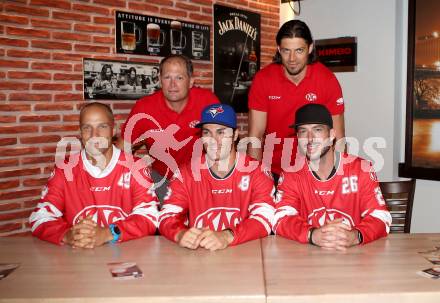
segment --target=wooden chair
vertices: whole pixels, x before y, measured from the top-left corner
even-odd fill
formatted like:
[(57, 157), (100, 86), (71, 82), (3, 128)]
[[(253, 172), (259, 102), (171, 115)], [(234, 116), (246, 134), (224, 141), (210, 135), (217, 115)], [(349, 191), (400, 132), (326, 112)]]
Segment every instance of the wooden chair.
[(416, 180), (411, 178), (411, 180), (405, 181), (379, 182), (382, 193), (392, 217), (392, 223), (390, 232), (395, 233), (410, 233), (411, 219)]

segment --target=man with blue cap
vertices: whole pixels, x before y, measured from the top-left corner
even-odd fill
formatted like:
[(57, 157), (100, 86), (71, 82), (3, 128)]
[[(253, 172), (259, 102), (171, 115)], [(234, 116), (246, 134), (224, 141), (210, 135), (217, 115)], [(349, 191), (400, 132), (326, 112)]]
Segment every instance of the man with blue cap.
[(262, 169), (261, 165), (236, 149), (235, 142), (238, 137), (236, 114), (231, 106), (224, 104), (215, 104), (206, 106), (202, 112), (201, 121), (195, 126), (201, 129), (201, 137), (200, 142), (203, 146), (204, 153), (199, 157), (194, 157), (194, 150), (192, 162), (181, 168), (181, 175), (170, 183), (169, 190), (160, 213), (160, 233), (170, 240), (176, 242), (181, 246), (191, 249), (204, 248), (212, 251), (267, 236), (271, 231), (271, 224), (274, 212), (273, 201), (274, 185), (270, 172)]

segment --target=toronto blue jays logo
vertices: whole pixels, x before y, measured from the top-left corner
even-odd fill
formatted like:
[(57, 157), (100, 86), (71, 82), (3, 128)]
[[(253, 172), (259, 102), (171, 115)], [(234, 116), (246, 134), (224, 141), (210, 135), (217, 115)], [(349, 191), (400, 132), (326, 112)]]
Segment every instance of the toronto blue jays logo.
[(221, 106), (217, 107), (211, 108), (208, 110), (212, 117), (212, 118), (216, 118), (214, 117), (219, 114), (224, 112), (223, 108), (221, 107), (223, 106)]

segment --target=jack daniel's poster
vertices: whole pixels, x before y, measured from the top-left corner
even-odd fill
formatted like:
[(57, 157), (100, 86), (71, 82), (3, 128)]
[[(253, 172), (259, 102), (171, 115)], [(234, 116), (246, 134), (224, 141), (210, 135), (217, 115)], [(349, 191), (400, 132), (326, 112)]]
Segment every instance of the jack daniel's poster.
[(223, 103), (230, 104), (238, 112), (248, 112), (248, 92), (254, 77), (260, 66), (260, 16), (259, 14), (223, 6), (219, 5), (214, 5), (214, 43), (215, 47), (214, 60), (214, 89), (215, 93)]
[(118, 53), (133, 54), (164, 57), (173, 54), (182, 54), (192, 59), (199, 60), (210, 60), (210, 26), (206, 25), (152, 16), (117, 11), (115, 15), (116, 17), (116, 29), (115, 33), (116, 37), (116, 48)]

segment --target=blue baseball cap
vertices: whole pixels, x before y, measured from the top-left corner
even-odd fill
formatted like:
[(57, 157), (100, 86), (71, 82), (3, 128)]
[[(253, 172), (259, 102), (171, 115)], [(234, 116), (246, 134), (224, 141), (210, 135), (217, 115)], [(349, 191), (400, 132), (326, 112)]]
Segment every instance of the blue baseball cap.
[(201, 121), (194, 127), (201, 128), (205, 124), (218, 124), (226, 126), (235, 129), (237, 128), (237, 123), (236, 114), (233, 108), (226, 104), (213, 104), (204, 108), (201, 115)]

